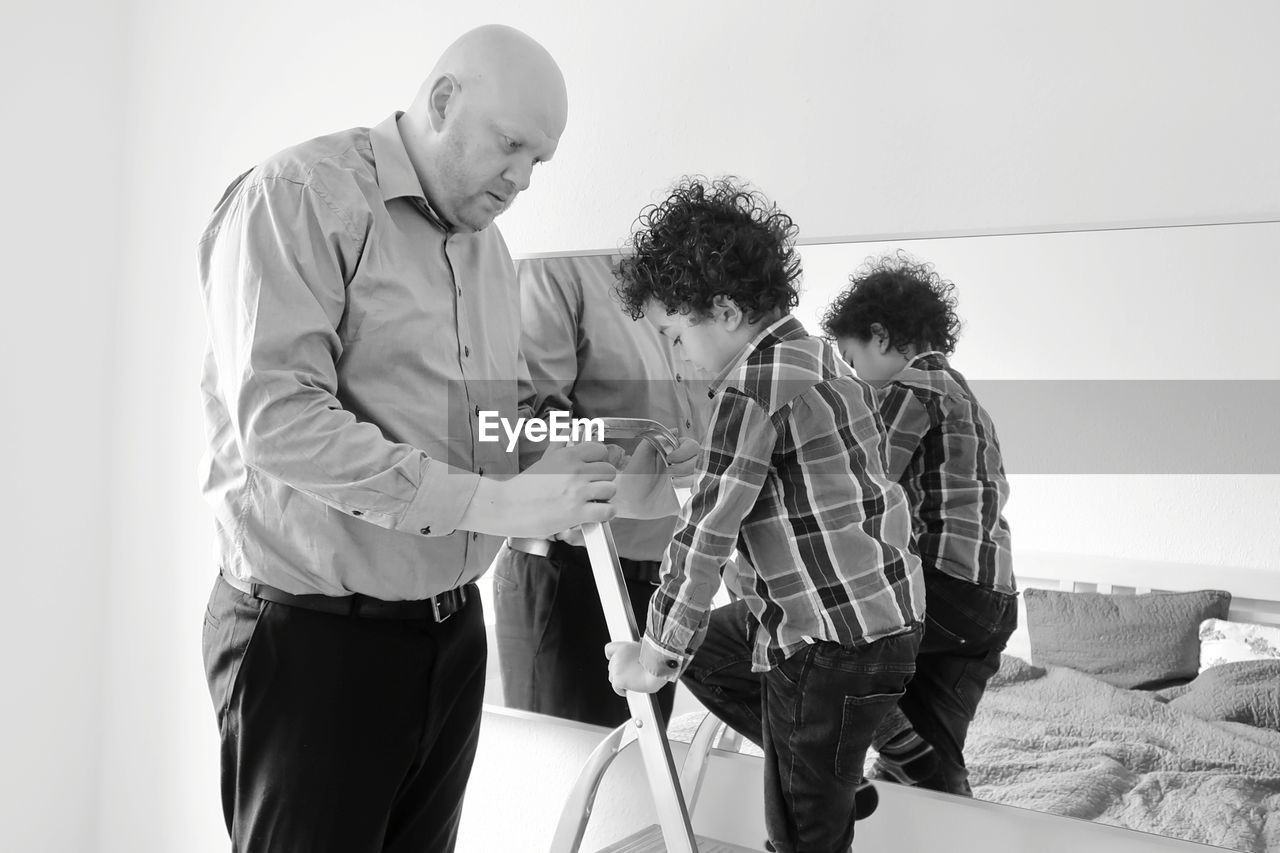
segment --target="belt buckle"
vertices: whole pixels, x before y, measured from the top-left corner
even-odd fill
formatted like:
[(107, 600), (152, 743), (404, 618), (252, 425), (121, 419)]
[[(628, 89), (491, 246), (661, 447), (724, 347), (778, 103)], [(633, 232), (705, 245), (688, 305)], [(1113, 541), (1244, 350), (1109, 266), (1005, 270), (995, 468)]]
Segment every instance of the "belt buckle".
[(461, 590), (448, 590), (431, 598), (431, 608), (436, 624), (442, 624), (452, 618), (461, 608), (461, 606), (457, 607), (446, 614), (441, 615), (440, 604), (440, 599), (444, 596), (454, 593), (461, 597), (461, 603), (465, 605), (465, 596)]
[(450, 613), (442, 617), (439, 604), (439, 596), (434, 596), (430, 599), (431, 603), (431, 607), (435, 622), (441, 624), (451, 618), (453, 614)]

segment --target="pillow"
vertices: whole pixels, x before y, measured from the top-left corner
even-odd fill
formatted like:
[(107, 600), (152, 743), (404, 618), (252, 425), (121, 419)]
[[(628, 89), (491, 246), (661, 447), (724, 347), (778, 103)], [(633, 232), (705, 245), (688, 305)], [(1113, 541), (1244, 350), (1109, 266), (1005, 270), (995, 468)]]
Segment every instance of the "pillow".
[(1228, 663), (1212, 667), (1197, 677), (1183, 693), (1170, 701), (1167, 706), (1186, 711), (1204, 719), (1234, 722), (1280, 731), (1280, 659), (1256, 659)]
[(1232, 598), (1228, 592), (1215, 590), (1134, 595), (1065, 592), (1032, 588), (1024, 590), (1033, 664), (1071, 667), (1121, 688), (1149, 688), (1196, 677), (1200, 663), (1199, 628), (1204, 619), (1225, 618)]
[(1201, 623), (1199, 634), (1200, 644), (1200, 673), (1215, 666), (1231, 662), (1268, 659), (1280, 659), (1280, 627), (1271, 627), (1249, 623), (1234, 622), (1214, 618)]

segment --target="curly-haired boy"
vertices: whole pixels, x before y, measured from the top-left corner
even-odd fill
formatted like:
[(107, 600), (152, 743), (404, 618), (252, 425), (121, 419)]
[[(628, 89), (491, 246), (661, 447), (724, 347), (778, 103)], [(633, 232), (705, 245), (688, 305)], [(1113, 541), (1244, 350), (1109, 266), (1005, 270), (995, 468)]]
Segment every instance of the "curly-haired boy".
[(963, 376), (948, 363), (959, 329), (952, 283), (941, 278), (931, 266), (901, 253), (869, 261), (851, 277), (851, 284), (828, 309), (821, 324), (860, 377), (874, 386), (888, 434), (888, 474), (902, 485), (911, 503), (916, 546), (922, 560), (927, 593), (926, 626), (914, 677), (896, 711), (886, 716), (874, 737), (877, 777), (963, 795), (971, 795), (963, 754), (967, 732), (988, 681), (1000, 664), (1000, 655), (1017, 624), (1016, 586), (1012, 568), (1009, 528), (1002, 514), (1009, 491), (994, 425)]
[[(827, 341), (809, 335), (789, 311), (798, 302), (799, 267), (792, 220), (759, 194), (730, 179), (711, 180), (682, 180), (664, 201), (642, 213), (632, 239), (634, 253), (619, 264), (619, 296), (632, 317), (645, 317), (687, 357), (717, 377), (711, 387), (712, 409), (695, 485), (663, 563), (661, 585), (652, 598), (643, 642), (609, 644), (610, 674), (614, 689), (652, 692), (678, 676), (711, 711), (761, 746), (765, 755), (765, 820), (773, 848), (784, 853), (844, 853), (852, 842), (855, 821), (875, 808), (875, 790), (862, 777), (872, 731), (899, 698), (913, 672), (924, 607), (920, 562), (910, 549), (910, 517), (904, 494), (883, 469), (885, 435), (871, 387), (857, 378)], [(737, 549), (742, 601), (709, 613), (722, 568)]]

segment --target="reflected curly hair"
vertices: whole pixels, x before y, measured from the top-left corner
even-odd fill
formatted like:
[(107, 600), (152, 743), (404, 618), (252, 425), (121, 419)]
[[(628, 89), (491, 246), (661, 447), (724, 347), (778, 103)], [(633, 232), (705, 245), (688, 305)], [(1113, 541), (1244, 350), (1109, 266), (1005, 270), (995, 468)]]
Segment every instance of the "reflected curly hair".
[(950, 356), (954, 351), (961, 325), (955, 311), (954, 283), (939, 277), (932, 264), (916, 260), (902, 250), (895, 254), (869, 258), (850, 278), (850, 286), (828, 307), (821, 324), (825, 334), (831, 338), (852, 337), (864, 342), (873, 339), (872, 325), (878, 323), (884, 328), (891, 346), (900, 351), (909, 345), (927, 346)]
[(624, 256), (616, 268), (618, 298), (633, 319), (640, 319), (650, 298), (665, 305), (668, 314), (690, 313), (696, 321), (711, 315), (714, 298), (722, 295), (734, 301), (752, 323), (778, 308), (786, 313), (798, 304), (801, 266), (793, 244), (798, 230), (791, 218), (760, 193), (731, 175), (712, 180), (698, 176), (682, 177), (663, 202), (645, 208), (636, 220), (629, 243), (633, 253)]

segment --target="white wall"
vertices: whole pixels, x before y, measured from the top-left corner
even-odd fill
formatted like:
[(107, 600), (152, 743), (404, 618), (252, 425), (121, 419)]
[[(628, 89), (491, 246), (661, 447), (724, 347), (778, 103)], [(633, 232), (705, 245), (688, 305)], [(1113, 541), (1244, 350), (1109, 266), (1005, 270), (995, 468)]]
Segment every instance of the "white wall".
[(119, 216), (126, 203), (119, 168), (123, 125), (122, 18), (115, 3), (86, 4), (73, 18), (52, 4), (21, 3), (7, 6), (0, 44), (0, 84), (5, 121), (0, 143), (4, 194), (0, 248), (4, 281), (3, 333), (0, 337), (0, 445), (5, 451), (0, 517), (3, 538), (0, 646), (5, 650), (0, 725), (4, 744), (0, 767), (0, 846), (13, 850), (88, 851), (94, 846), (101, 724), (101, 674), (112, 494), (107, 475), (111, 445), (106, 415), (112, 405), (113, 320), (122, 282)]
[[(868, 4), (732, 2), (617, 4), (341, 2), (334, 0), (130, 0), (124, 8), (92, 3), (29, 14), (47, 37), (40, 43), (16, 26), (18, 75), (41, 118), (8, 142), (23, 154), (7, 178), (43, 221), (64, 221), (72, 234), (28, 242), (19, 256), (11, 366), (40, 363), (39, 379), (18, 377), (8, 399), (35, 400), (10, 443), (25, 493), (8, 518), (20, 527), (10, 647), (37, 649), (35, 659), (17, 660), (19, 761), (31, 767), (11, 803), (27, 814), (19, 823), (60, 850), (87, 851), (85, 798), (94, 778), (95, 672), (105, 672), (100, 822), (103, 851), (225, 851), (217, 793), (216, 736), (199, 660), (201, 610), (214, 572), (209, 520), (194, 485), (202, 437), (196, 386), (204, 334), (194, 279), (194, 239), (227, 180), (269, 152), (312, 135), (377, 120), (406, 103), (442, 46), (470, 25), (498, 19), (522, 27), (548, 45), (566, 71), (572, 99), (570, 126), (558, 155), (502, 225), (516, 253), (614, 246), (654, 192), (683, 171), (740, 172), (788, 206), (809, 237), (1276, 214), (1280, 178), (1277, 158), (1280, 7), (1270, 3), (1126, 2)], [(108, 168), (120, 101), (128, 100), (124, 172)], [(51, 141), (58, 106), (108, 138), (105, 148), (78, 125)], [(62, 590), (57, 621), (26, 602)], [(75, 399), (49, 393), (53, 375), (78, 378)], [(39, 675), (49, 708), (26, 705)], [(42, 272), (52, 263), (63, 273), (45, 290)], [(108, 432), (90, 418), (104, 410), (113, 416)], [(127, 50), (123, 86), (112, 62)], [(103, 638), (98, 603), (104, 603), (111, 626)], [(116, 306), (115, 355), (106, 331)]]

